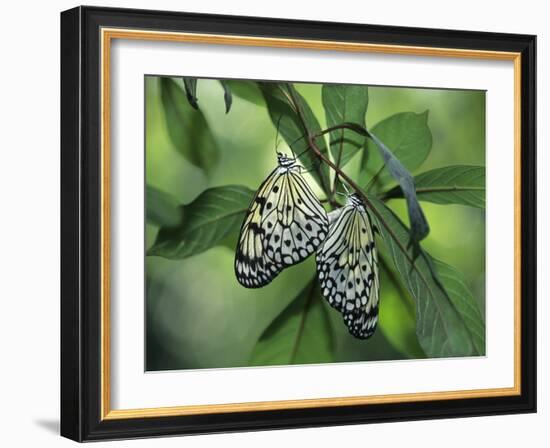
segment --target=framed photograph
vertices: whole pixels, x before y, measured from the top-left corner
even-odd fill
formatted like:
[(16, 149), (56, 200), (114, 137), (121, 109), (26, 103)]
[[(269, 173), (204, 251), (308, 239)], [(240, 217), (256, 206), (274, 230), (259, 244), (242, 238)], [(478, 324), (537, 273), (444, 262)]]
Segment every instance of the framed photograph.
[(61, 13), (62, 328), (61, 434), (78, 441), (532, 412), (536, 410), (536, 313), (535, 36), (88, 7), (80, 7)]

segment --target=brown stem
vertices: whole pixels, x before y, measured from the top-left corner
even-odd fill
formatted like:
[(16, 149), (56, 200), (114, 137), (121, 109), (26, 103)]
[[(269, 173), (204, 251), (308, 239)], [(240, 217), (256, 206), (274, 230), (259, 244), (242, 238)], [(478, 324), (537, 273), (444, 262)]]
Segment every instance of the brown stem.
[(314, 137), (309, 137), (308, 142), (310, 147), (319, 158), (334, 170), (343, 179), (350, 185), (361, 198), (363, 201), (375, 215), (391, 236), (410, 262), (414, 265), (413, 261), (406, 249), (401, 243), (389, 225), (385, 221), (380, 213), (373, 205), (366, 195), (362, 191), (360, 187), (348, 176), (329, 159), (319, 150), (314, 141)]
[(343, 123), (338, 125), (333, 126), (321, 131), (313, 135), (314, 138), (316, 138), (336, 130), (344, 129), (348, 129), (353, 131), (361, 135), (366, 137), (370, 137), (370, 133), (366, 129), (359, 125), (354, 123)]
[[(355, 191), (361, 198), (365, 204), (378, 219), (378, 222), (384, 227), (395, 243), (399, 248), (410, 264), (411, 271), (414, 270), (418, 275), (429, 291), (431, 296), (435, 298), (427, 280), (417, 266), (414, 260), (403, 245), (399, 240), (393, 230), (384, 219), (378, 210), (374, 207), (372, 203), (355, 182), (329, 160), (319, 149), (314, 142), (314, 137), (309, 137), (308, 142), (310, 147), (320, 159), (326, 163), (340, 175)], [(428, 260), (424, 255), (423, 255), (434, 278), (434, 279), (446, 296), (447, 294), (445, 290), (435, 276)]]
[[(340, 139), (341, 139), (339, 147), (338, 156), (336, 160), (336, 166), (340, 167), (341, 165), (341, 160), (343, 149), (344, 134), (344, 130), (343, 128), (341, 134)], [(336, 172), (334, 179), (333, 185), (330, 193), (330, 197), (334, 199), (339, 178), (338, 172), (337, 174)], [(329, 140), (329, 148), (330, 146), (330, 138)]]
[[(308, 147), (313, 150), (317, 157), (324, 162), (349, 184), (361, 198), (366, 205), (378, 219), (379, 223), (383, 226), (409, 262), (412, 270), (416, 271), (420, 278), (425, 284), (431, 296), (436, 299), (427, 281), (422, 273), (416, 265), (414, 260), (403, 245), (399, 240), (394, 232), (377, 209), (373, 205), (366, 195), (352, 179), (348, 176), (328, 158), (320, 151), (315, 142), (315, 138), (323, 135), (336, 129), (346, 128), (358, 133), (372, 138), (369, 132), (360, 126), (352, 123), (345, 123), (322, 131), (316, 135), (312, 135), (307, 128), (305, 120), (303, 116), (303, 111), (295, 104), (294, 108), (299, 116), (306, 130), (308, 137)], [(438, 287), (448, 296), (445, 290), (435, 276), (430, 260), (423, 255)], [(294, 97), (290, 88), (291, 97)]]
[(308, 129), (302, 111), (297, 102), (290, 87), (289, 92), (297, 114), (302, 122), (308, 136), (308, 142), (309, 148), (313, 150), (317, 157), (324, 162), (330, 167), (343, 179), (351, 186), (378, 219), (403, 253), (414, 269), (418, 271), (413, 260), (406, 249), (401, 243), (391, 228), (386, 222), (378, 211), (356, 183), (319, 150), (315, 142), (315, 139), (335, 130), (340, 129), (349, 129), (361, 135), (370, 137), (370, 133), (364, 128), (359, 125), (352, 123), (343, 123), (326, 129), (316, 134), (311, 134)]

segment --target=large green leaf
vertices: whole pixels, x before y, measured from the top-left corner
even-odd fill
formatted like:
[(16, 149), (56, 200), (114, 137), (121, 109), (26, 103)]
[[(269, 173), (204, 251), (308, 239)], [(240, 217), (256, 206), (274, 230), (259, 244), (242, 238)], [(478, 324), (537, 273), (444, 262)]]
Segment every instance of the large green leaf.
[(408, 214), (410, 222), (410, 241), (413, 247), (415, 256), (418, 251), (417, 243), (427, 236), (429, 232), (429, 225), (417, 199), (415, 186), (413, 177), (395, 156), (387, 146), (374, 134), (370, 133), (369, 138), (376, 146), (383, 158), (385, 168), (389, 172), (393, 179), (397, 181), (403, 194), (406, 199)]
[(243, 186), (225, 186), (215, 187), (204, 191), (192, 202), (181, 207), (181, 223), (176, 227), (161, 227), (154, 245), (148, 251), (147, 255), (154, 255), (172, 259), (183, 259), (205, 251), (218, 244), (227, 243), (226, 239), (231, 236), (236, 236), (255, 192)]
[[(258, 82), (265, 99), (271, 119), (274, 125), (279, 127), (280, 133), (295, 154), (300, 156), (300, 160), (304, 166), (310, 169), (310, 173), (326, 193), (329, 191), (329, 176), (328, 167), (319, 161), (308, 145), (308, 133), (312, 135), (321, 132), (320, 125), (308, 104), (290, 83), (280, 83)], [(327, 147), (324, 138), (318, 138), (316, 142), (319, 149), (322, 153), (327, 154)]]
[(146, 217), (148, 223), (161, 227), (175, 227), (181, 222), (181, 212), (178, 206), (177, 200), (167, 193), (149, 185), (146, 185)]
[[(325, 84), (322, 88), (322, 100), (325, 111), (327, 126), (330, 127), (344, 123), (356, 123), (363, 127), (365, 126), (365, 117), (368, 105), (368, 86), (352, 85)], [(330, 133), (330, 148), (333, 159), (337, 166), (343, 166), (365, 145), (365, 137), (358, 134), (348, 129), (340, 129)]]
[[(427, 157), (432, 147), (432, 135), (427, 123), (428, 111), (418, 114), (411, 112), (398, 113), (387, 118), (368, 130), (387, 146), (404, 167), (411, 171), (419, 167)], [(382, 169), (384, 162), (383, 158), (379, 155), (374, 141), (368, 141), (361, 163), (359, 180), (361, 185), (365, 185), (373, 180), (376, 175), (375, 186), (381, 186), (391, 181), (390, 173)]]
[[(473, 166), (453, 165), (434, 169), (420, 174), (415, 177), (416, 191), (419, 199), (439, 204), (458, 204), (481, 208), (485, 208), (485, 168), (481, 166)], [(402, 192), (399, 187), (395, 187), (383, 194), (382, 197), (386, 199), (402, 197)]]
[(323, 304), (318, 285), (318, 281), (315, 277), (265, 330), (258, 341), (251, 356), (250, 365), (280, 365), (318, 363), (326, 363), (334, 361), (333, 354), (334, 347), (333, 336), (328, 311)]
[(480, 355), (485, 355), (485, 326), (483, 317), (475, 299), (465, 282), (463, 275), (453, 267), (438, 260), (433, 260), (435, 267), (442, 282), (452, 302), (463, 318), (467, 327), (470, 332), (477, 354)]
[(399, 219), (384, 203), (369, 195), (369, 200), (375, 220), (392, 258), (397, 271), (416, 302), (416, 331), (419, 342), (425, 353), (431, 357), (471, 356), (477, 354), (470, 334), (463, 319), (438, 277), (430, 262), (429, 256), (424, 252), (414, 261), (413, 248), (407, 248), (409, 233), (407, 228)]
[(167, 130), (171, 141), (176, 150), (186, 158), (192, 164), (208, 172), (212, 171), (218, 163), (219, 157), (219, 149), (217, 143), (201, 110), (195, 110), (190, 104), (181, 86), (182, 81), (177, 82), (172, 78), (160, 77), (161, 97)]
[(261, 91), (258, 86), (254, 81), (241, 80), (225, 79), (224, 84), (230, 88), (233, 95), (253, 104), (261, 106), (265, 105), (265, 101)]

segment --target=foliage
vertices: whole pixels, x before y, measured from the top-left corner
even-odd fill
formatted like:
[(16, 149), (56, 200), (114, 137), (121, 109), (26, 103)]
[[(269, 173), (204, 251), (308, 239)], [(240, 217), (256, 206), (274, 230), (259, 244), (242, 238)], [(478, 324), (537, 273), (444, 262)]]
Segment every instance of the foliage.
[[(325, 116), (315, 113), (318, 109), (291, 83), (219, 80), (227, 118), (242, 108), (265, 111), (270, 120), (274, 134), (278, 131), (292, 152), (299, 157), (329, 207), (338, 206), (341, 181), (345, 182), (361, 195), (376, 223), (380, 233), (379, 244), (384, 275), (381, 287), (381, 319), (378, 337), (358, 345), (339, 333), (333, 310), (326, 306), (319, 292), (313, 268), (309, 268), (309, 281), (267, 319), (247, 358), (235, 363), (242, 365), (264, 365), (330, 362), (342, 359), (342, 337), (348, 350), (363, 354), (367, 345), (382, 339), (391, 353), (398, 351), (402, 357), (438, 357), (484, 355), (485, 351), (485, 323), (474, 294), (464, 276), (458, 269), (433, 257), (421, 243), (430, 233), (427, 216), (419, 203), (423, 201), (446, 206), (452, 203), (483, 210), (485, 205), (484, 166), (449, 165), (412, 174), (421, 169), (430, 155), (435, 140), (430, 129), (428, 112), (399, 112), (386, 117), (370, 128), (366, 125), (369, 108), (375, 106), (366, 86), (324, 85), (316, 92)], [(242, 219), (255, 191), (245, 185), (208, 185), (182, 206), (169, 194), (151, 186), (147, 187), (147, 221), (159, 230), (146, 255), (173, 260), (183, 260), (221, 246), (234, 248)], [(224, 157), (232, 157), (219, 144), (221, 132), (216, 130), (219, 120), (209, 122), (207, 109), (203, 106), (201, 86), (204, 80), (160, 78), (160, 98), (167, 131), (174, 148), (188, 161), (210, 175)], [(416, 341), (398, 340), (392, 332), (398, 325), (391, 314), (383, 312), (385, 300), (392, 301), (405, 322), (412, 322)], [(288, 269), (302, 272), (309, 267), (301, 265)], [(397, 203), (404, 198), (405, 209)], [(406, 209), (407, 225), (402, 211)]]
[[(180, 207), (174, 211), (175, 216), (179, 214), (180, 218), (169, 225), (163, 225), (154, 244), (148, 251), (148, 255), (156, 255), (174, 259), (181, 259), (198, 254), (221, 243), (224, 239), (238, 231), (249, 204), (253, 196), (253, 192), (246, 187), (238, 186), (224, 186), (205, 190), (191, 203)], [(160, 201), (150, 208), (154, 210), (165, 205)]]
[[(327, 85), (322, 86), (322, 99), (326, 117), (327, 126), (332, 127), (344, 123), (355, 123), (365, 127), (366, 114), (368, 105), (368, 86), (340, 85)], [(335, 162), (337, 166), (343, 166), (365, 145), (365, 137), (358, 134), (348, 129), (342, 129), (330, 134), (330, 145), (332, 158)]]
[[(324, 306), (322, 301), (318, 300), (320, 296), (318, 280), (314, 277), (297, 296), (275, 319), (265, 330), (254, 349), (250, 361), (251, 365), (280, 365), (331, 362), (333, 358), (333, 338), (328, 311)], [(276, 345), (272, 342), (276, 340)]]
[[(480, 166), (469, 166), (455, 165), (453, 166), (443, 167), (427, 171), (415, 177), (416, 192), (418, 197), (422, 200), (440, 204), (449, 204), (454, 203), (485, 209), (485, 168)], [(395, 187), (382, 195), (386, 199), (402, 197), (402, 192), (399, 187)]]
[[(312, 169), (312, 176), (325, 192), (329, 187), (329, 178), (328, 167), (319, 161), (309, 149), (309, 143), (306, 137), (311, 133), (317, 133), (321, 131), (319, 123), (308, 104), (291, 84), (265, 83), (258, 83), (263, 95), (272, 121), (279, 131), (294, 154), (298, 155), (303, 165)], [(318, 144), (319, 152), (327, 155), (328, 151), (325, 140), (321, 140)]]
[[(217, 164), (219, 157), (219, 149), (215, 139), (194, 97), (196, 85), (187, 87), (187, 101), (177, 81), (170, 78), (161, 78), (161, 95), (166, 122), (166, 128), (174, 146), (183, 156), (193, 164), (207, 172), (211, 172)], [(201, 132), (196, 132), (197, 128)]]

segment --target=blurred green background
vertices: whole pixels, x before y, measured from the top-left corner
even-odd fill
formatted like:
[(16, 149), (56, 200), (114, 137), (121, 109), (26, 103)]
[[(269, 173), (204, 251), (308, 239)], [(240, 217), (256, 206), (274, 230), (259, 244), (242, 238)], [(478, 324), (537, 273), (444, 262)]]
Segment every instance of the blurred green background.
[[(192, 369), (248, 366), (252, 352), (262, 334), (274, 319), (296, 296), (311, 278), (316, 268), (313, 257), (283, 272), (269, 285), (260, 289), (246, 289), (236, 281), (233, 270), (235, 240), (182, 260), (171, 260), (155, 256), (146, 256), (146, 370)], [(233, 100), (230, 112), (226, 114), (223, 88), (217, 80), (200, 79), (197, 90), (199, 104), (219, 149), (220, 159), (208, 174), (188, 162), (172, 145), (162, 104), (159, 78), (150, 76), (145, 78), (146, 112), (146, 184), (173, 196), (181, 204), (188, 204), (207, 188), (226, 185), (244, 185), (255, 191), (275, 165), (275, 130), (260, 96), (245, 83), (231, 81)], [(471, 91), (370, 86), (367, 118), (368, 127), (398, 112), (429, 112), (428, 122), (433, 138), (431, 153), (418, 172), (453, 164), (485, 166), (485, 92)], [(433, 256), (453, 266), (462, 273), (484, 316), (485, 266), (485, 210), (458, 205), (441, 205), (421, 202), (432, 231), (422, 244)], [(375, 336), (366, 341), (357, 340), (348, 334), (339, 314), (327, 305), (335, 341), (333, 361), (359, 361), (419, 358), (426, 357), (416, 340), (413, 302), (408, 293), (383, 276), (381, 280), (380, 324)], [(325, 116), (321, 101), (321, 86), (314, 84), (294, 84), (309, 103), (321, 125), (325, 128)], [(146, 248), (154, 243), (159, 228), (148, 221), (146, 225)], [(395, 199), (387, 203), (408, 223), (404, 201)], [(345, 167), (346, 172), (357, 170), (360, 154)], [(286, 151), (283, 143), (278, 150)]]

